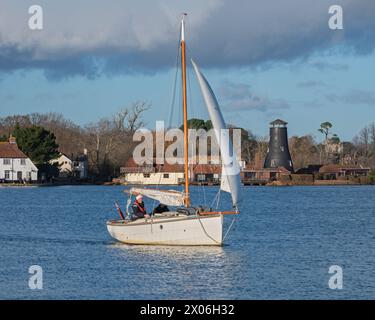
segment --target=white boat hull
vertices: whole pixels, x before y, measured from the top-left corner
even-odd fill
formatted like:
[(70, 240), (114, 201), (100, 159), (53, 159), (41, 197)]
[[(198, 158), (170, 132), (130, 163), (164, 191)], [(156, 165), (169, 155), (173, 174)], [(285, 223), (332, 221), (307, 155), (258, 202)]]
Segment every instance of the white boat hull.
[(141, 219), (131, 222), (126, 222), (122, 220), (107, 221), (107, 229), (112, 237), (121, 242), (129, 244), (154, 245), (182, 245), (190, 246), (197, 245), (214, 245), (218, 246), (222, 245), (223, 225), (223, 215), (220, 214), (211, 216), (183, 216), (161, 217), (146, 220)]

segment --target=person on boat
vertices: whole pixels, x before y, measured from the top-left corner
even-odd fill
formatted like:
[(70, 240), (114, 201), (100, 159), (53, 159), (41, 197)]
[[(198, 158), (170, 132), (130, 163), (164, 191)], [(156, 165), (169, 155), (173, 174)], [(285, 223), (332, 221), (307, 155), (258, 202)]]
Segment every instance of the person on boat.
[(159, 213), (168, 212), (170, 211), (167, 205), (163, 204), (164, 203), (159, 203), (157, 207), (155, 207), (152, 213), (154, 215), (155, 213)]
[(141, 218), (148, 218), (150, 217), (147, 213), (145, 208), (142, 195), (138, 195), (137, 194), (136, 199), (132, 206), (133, 213), (132, 218), (132, 220), (135, 220)]

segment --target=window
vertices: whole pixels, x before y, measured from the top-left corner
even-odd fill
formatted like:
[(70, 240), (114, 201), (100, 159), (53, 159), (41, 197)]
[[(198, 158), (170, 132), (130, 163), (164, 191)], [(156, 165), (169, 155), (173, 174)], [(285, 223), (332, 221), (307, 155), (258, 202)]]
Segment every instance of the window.
[(163, 178), (168, 179), (169, 178), (169, 174), (163, 174)]
[(5, 179), (8, 180), (10, 179), (10, 171), (9, 170), (5, 170)]
[(255, 179), (256, 177), (256, 176), (255, 172), (245, 172), (245, 177), (248, 179)]
[(198, 174), (197, 176), (197, 180), (200, 181), (204, 181), (205, 179), (205, 174)]
[(150, 178), (150, 174), (149, 173), (145, 173), (143, 174), (144, 178)]
[(6, 165), (10, 165), (10, 159), (3, 159), (3, 164)]
[(21, 165), (26, 165), (26, 160), (25, 159), (21, 159), (20, 162)]
[(22, 171), (17, 171), (17, 180), (22, 180)]

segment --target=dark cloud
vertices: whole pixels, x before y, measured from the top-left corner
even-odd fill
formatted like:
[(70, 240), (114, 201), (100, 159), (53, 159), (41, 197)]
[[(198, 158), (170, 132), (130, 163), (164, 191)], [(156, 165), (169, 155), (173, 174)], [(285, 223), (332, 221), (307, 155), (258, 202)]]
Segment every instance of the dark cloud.
[(335, 71), (345, 71), (349, 69), (349, 66), (345, 64), (339, 64), (329, 63), (321, 61), (319, 61), (308, 64), (312, 67), (320, 71), (334, 70)]
[(250, 85), (242, 83), (225, 82), (222, 86), (220, 86), (217, 93), (220, 99), (223, 108), (228, 111), (248, 111), (255, 110), (263, 112), (268, 112), (271, 110), (278, 110), (287, 109), (290, 107), (288, 103), (281, 99), (271, 99), (266, 96), (259, 95), (254, 93)]
[[(319, 52), (332, 53), (368, 54), (373, 51), (375, 43), (375, 0), (336, 0), (334, 4), (342, 5), (344, 10), (344, 30), (333, 31), (328, 28), (328, 9), (332, 1), (289, 0), (277, 1), (266, 0), (180, 1), (105, 1), (93, 0), (89, 2), (67, 0), (63, 2), (39, 1), (45, 12), (45, 27), (43, 31), (30, 31), (27, 27), (27, 9), (30, 4), (27, 0), (14, 1), (3, 0), (0, 9), (0, 70), (4, 72), (20, 69), (42, 69), (50, 80), (79, 75), (91, 78), (104, 74), (110, 75), (119, 73), (152, 72), (173, 66), (175, 61), (179, 14), (184, 11), (189, 12), (187, 23), (187, 34), (188, 44), (194, 56), (204, 67), (221, 68), (252, 66), (264, 66), (304, 59)], [(335, 65), (316, 62), (310, 66), (319, 70), (346, 70), (347, 66), (339, 64)]]

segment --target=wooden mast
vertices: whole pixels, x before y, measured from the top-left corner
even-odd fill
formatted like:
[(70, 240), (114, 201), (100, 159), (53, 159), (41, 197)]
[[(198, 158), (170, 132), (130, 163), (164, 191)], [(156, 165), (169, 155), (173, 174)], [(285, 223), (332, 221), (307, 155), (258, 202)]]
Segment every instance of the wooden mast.
[(187, 14), (183, 14), (181, 25), (181, 56), (182, 80), (183, 104), (184, 138), (184, 164), (185, 186), (185, 205), (186, 207), (190, 206), (189, 185), (188, 159), (188, 139), (187, 104), (187, 97), (186, 74), (186, 50), (185, 43), (184, 20), (184, 16)]

